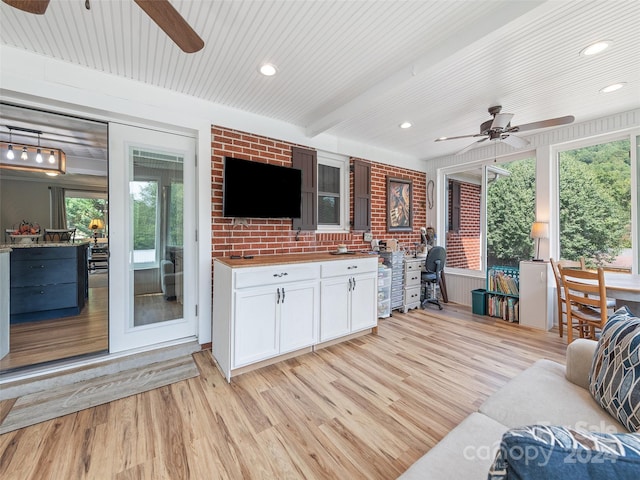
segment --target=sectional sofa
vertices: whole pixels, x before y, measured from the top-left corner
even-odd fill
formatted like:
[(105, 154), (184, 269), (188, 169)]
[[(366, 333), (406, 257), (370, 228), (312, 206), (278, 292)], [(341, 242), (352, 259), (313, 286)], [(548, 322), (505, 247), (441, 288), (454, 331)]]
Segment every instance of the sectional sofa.
[[(503, 434), (509, 430), (526, 425), (559, 425), (580, 430), (608, 433), (630, 433), (619, 420), (608, 413), (592, 396), (589, 390), (589, 378), (597, 342), (585, 339), (577, 339), (567, 347), (566, 366), (547, 360), (540, 360), (516, 377), (485, 401), (479, 409), (464, 420), (427, 453), (413, 464), (400, 478), (404, 480), (455, 479), (459, 480), (486, 479), (500, 445)], [(640, 457), (636, 472), (640, 479)], [(640, 434), (635, 434), (631, 440), (640, 439)], [(636, 386), (636, 394), (640, 396), (640, 389)], [(637, 338), (640, 338), (640, 328), (638, 328)], [(636, 358), (640, 349), (636, 347)]]

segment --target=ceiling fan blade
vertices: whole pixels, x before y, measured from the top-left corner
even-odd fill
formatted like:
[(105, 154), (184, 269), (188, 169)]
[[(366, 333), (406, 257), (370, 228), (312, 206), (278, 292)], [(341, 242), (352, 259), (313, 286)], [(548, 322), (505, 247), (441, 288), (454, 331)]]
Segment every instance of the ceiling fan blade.
[(474, 148), (479, 144), (487, 140), (488, 140), (489, 137), (485, 137), (485, 138), (479, 140), (471, 144), (459, 151), (455, 153), (455, 155), (459, 155), (464, 153)]
[(526, 131), (531, 130), (551, 127), (554, 126), (564, 125), (572, 123), (576, 118), (572, 115), (561, 117), (520, 125), (510, 128), (509, 131), (516, 132)]
[(185, 53), (193, 53), (201, 50), (204, 46), (204, 42), (171, 4), (168, 0), (133, 0)]
[(484, 134), (471, 134), (467, 135), (458, 136), (446, 137), (440, 137), (434, 140), (437, 142), (441, 141), (458, 139), (467, 138), (471, 138), (475, 137), (484, 136)]
[(40, 15), (44, 14), (47, 9), (50, 0), (1, 0), (5, 3), (13, 7), (28, 13), (36, 14)]
[(499, 113), (495, 115), (495, 116), (493, 121), (491, 125), (491, 129), (501, 128), (506, 128), (509, 124), (514, 115), (509, 113)]
[(522, 148), (530, 144), (527, 140), (521, 138), (514, 135), (505, 135), (500, 138), (504, 143), (505, 143), (515, 148)]

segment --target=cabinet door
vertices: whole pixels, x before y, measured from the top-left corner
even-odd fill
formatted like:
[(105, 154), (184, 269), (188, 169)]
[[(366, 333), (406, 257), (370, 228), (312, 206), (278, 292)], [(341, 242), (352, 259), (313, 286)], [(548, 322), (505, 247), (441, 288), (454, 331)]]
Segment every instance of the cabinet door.
[(371, 328), (377, 324), (377, 319), (376, 304), (377, 306), (376, 278), (376, 274), (368, 274), (353, 277), (355, 281), (355, 288), (352, 288), (351, 295), (351, 331), (354, 332), (367, 328)]
[[(341, 277), (332, 279), (323, 280), (321, 284), (321, 306), (320, 310), (321, 314), (320, 325), (320, 341), (326, 341), (350, 333), (349, 314), (349, 304), (350, 294), (348, 277)], [(375, 300), (371, 305), (375, 305)]]
[(255, 289), (245, 289), (236, 292), (235, 303), (235, 323), (233, 327), (234, 349), (232, 357), (232, 369), (277, 355), (279, 351), (278, 340), (279, 336), (277, 320), (278, 306), (275, 285), (267, 288)]
[(280, 313), (280, 353), (284, 353), (309, 346), (315, 344), (315, 331), (317, 322), (316, 315), (319, 306), (318, 295), (319, 289), (317, 283), (308, 283), (306, 284), (286, 284), (281, 286)]

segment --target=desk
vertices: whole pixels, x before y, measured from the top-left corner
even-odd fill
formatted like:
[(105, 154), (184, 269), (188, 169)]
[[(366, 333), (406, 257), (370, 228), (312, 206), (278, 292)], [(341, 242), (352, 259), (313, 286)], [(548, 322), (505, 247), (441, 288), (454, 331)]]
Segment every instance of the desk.
[(635, 315), (640, 315), (640, 275), (636, 275), (614, 272), (605, 272), (605, 284), (608, 297), (616, 299), (617, 306), (627, 305)]

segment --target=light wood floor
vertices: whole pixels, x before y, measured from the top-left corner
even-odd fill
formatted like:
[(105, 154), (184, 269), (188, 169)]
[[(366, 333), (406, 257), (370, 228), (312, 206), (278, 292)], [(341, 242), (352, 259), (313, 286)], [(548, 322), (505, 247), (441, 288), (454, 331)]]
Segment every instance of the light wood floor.
[[(57, 361), (88, 354), (94, 354), (108, 351), (108, 287), (106, 274), (89, 274), (89, 295), (85, 307), (79, 315), (49, 320), (38, 321), (11, 325), (10, 336), (10, 353), (0, 360), (0, 372), (13, 370), (17, 368), (36, 365), (48, 362)], [(134, 300), (134, 322), (136, 326), (176, 319), (183, 317), (183, 306), (175, 300), (168, 301), (160, 294), (137, 295)]]
[(108, 350), (108, 287), (91, 287), (89, 291), (89, 296), (84, 308), (79, 315), (50, 320), (46, 320), (10, 325), (10, 352), (0, 360), (0, 371), (4, 371), (22, 367), (35, 365), (82, 355), (104, 351)]
[(540, 357), (564, 362), (565, 342), (554, 332), (540, 332), (486, 317), (472, 316), (468, 309), (447, 305), (442, 312), (413, 310), (381, 321), (378, 335), (369, 335), (235, 377), (228, 385), (214, 365), (209, 351), (194, 354), (201, 376), (0, 436), (0, 478), (7, 479), (248, 479), (394, 479), (490, 395)]

